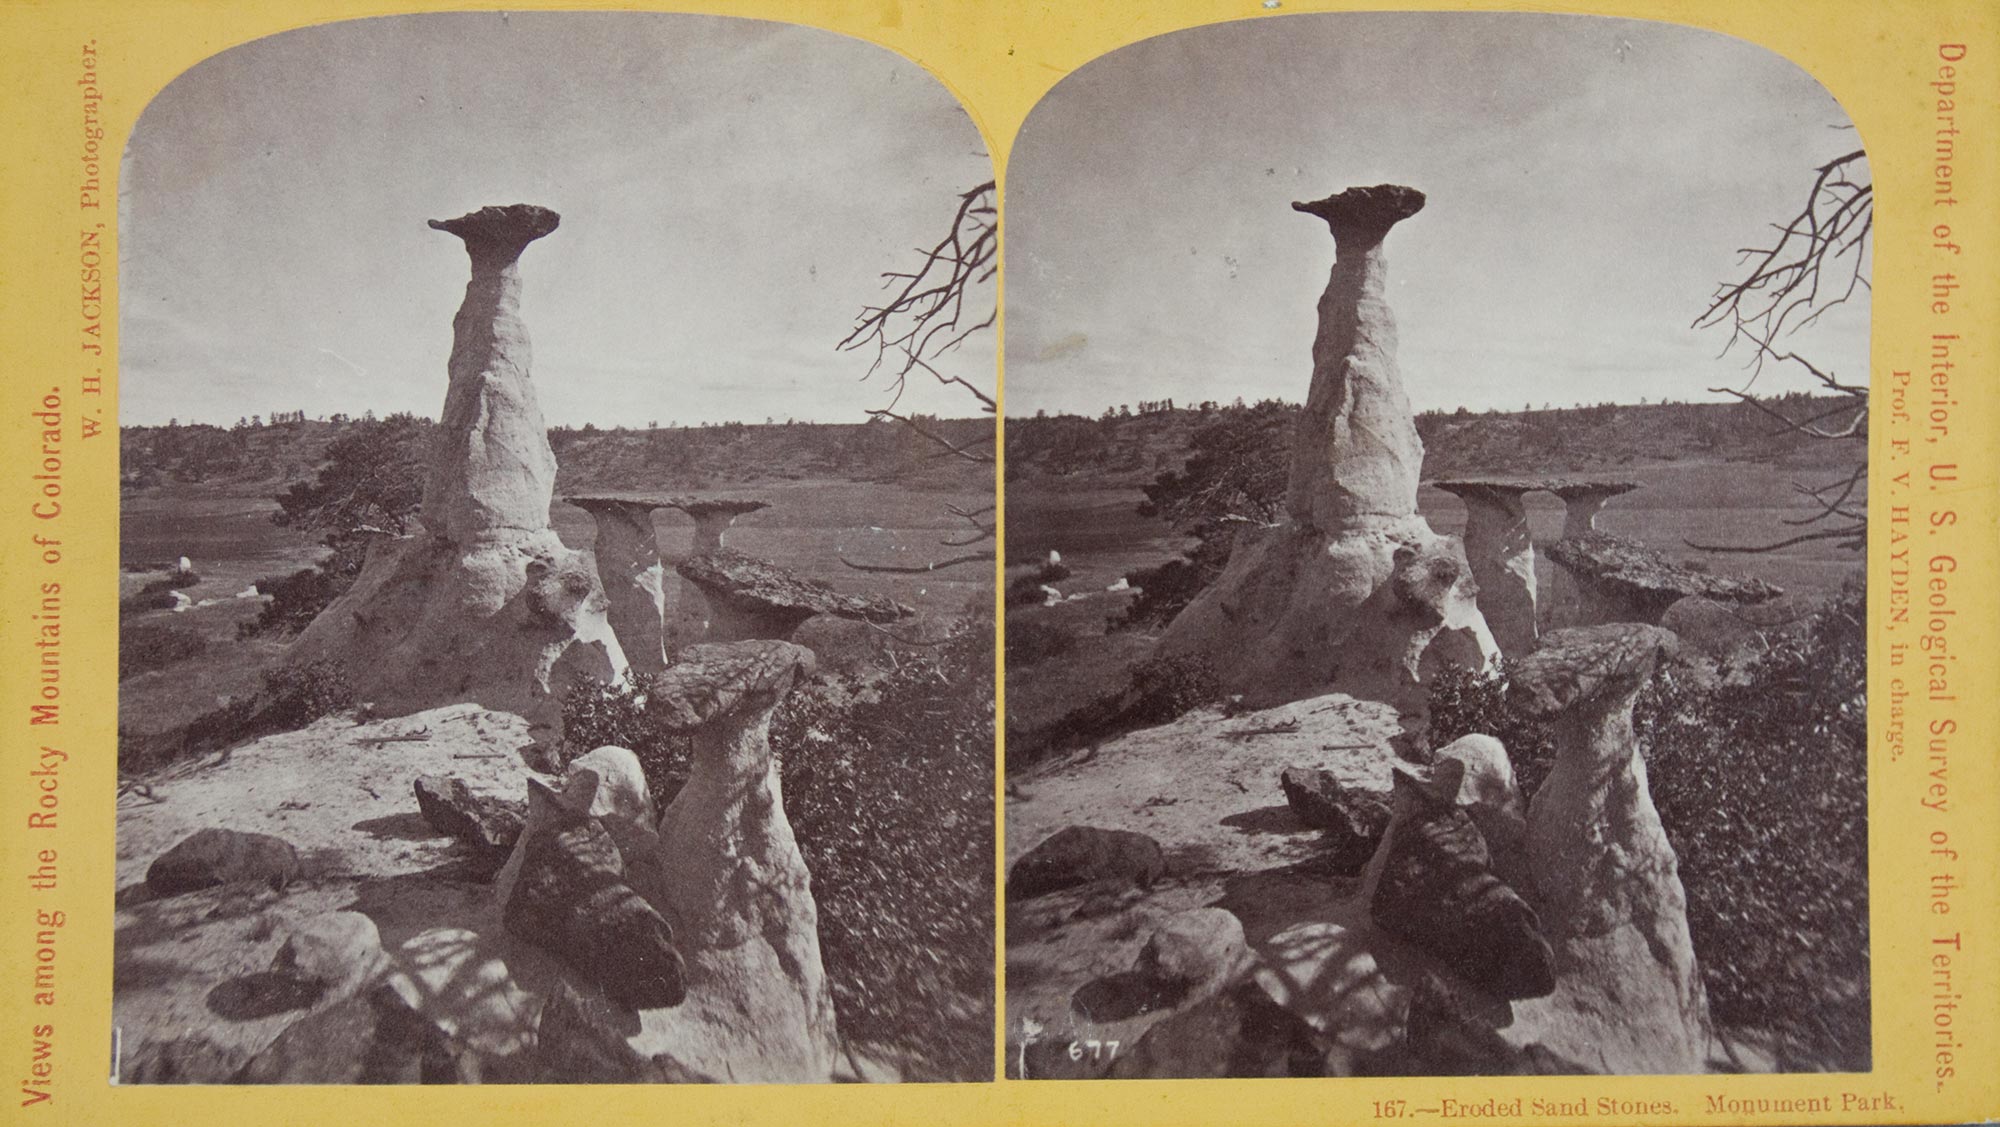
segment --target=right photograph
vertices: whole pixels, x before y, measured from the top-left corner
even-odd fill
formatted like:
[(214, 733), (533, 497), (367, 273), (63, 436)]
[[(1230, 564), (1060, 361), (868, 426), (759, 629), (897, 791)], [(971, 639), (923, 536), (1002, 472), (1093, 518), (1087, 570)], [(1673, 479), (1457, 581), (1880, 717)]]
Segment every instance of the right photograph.
[(1814, 77), (1759, 45), (1691, 27), (1599, 17), (1502, 13), (1331, 13), (1219, 24), (1136, 43), (1091, 62), (1055, 85), (1022, 127), (1005, 180), (1006, 1063), (1014, 1079), (1864, 1072), (1871, 1068), (1865, 609), (1872, 181), (1861, 135)]

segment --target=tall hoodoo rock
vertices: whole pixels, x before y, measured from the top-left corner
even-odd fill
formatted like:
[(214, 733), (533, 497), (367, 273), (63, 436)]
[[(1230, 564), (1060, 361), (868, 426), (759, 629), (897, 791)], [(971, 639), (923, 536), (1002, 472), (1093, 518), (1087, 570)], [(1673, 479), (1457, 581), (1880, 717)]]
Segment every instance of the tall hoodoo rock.
[(741, 1082), (796, 1082), (828, 1079), (833, 1067), (837, 1040), (833, 1004), (821, 958), (810, 878), (782, 805), (779, 771), (767, 736), (771, 713), (798, 676), (813, 671), (813, 652), (791, 643), (770, 640), (689, 646), (651, 687), (651, 707), (670, 717), (669, 726), (694, 734), (690, 777), (660, 819), (663, 906), (687, 963), (688, 995), (681, 1007), (643, 1012), (644, 1029), (633, 1046), (648, 1052), (666, 1052), (691, 1069)]
[(1424, 195), (1408, 187), (1384, 185), (1353, 189), (1294, 208), (1328, 222), (1339, 254), (1320, 304), (1311, 389), (1297, 428), (1283, 522), (1241, 535), (1223, 574), (1170, 625), (1161, 650), (1209, 655), (1228, 687), (1255, 707), (1336, 691), (1421, 710), (1420, 670), (1425, 653), (1442, 632), (1452, 631), (1483, 664), (1499, 652), (1477, 607), (1463, 550), (1455, 540), (1437, 536), (1416, 512), (1416, 498), (1423, 450), (1395, 360), (1396, 332), (1384, 295), (1387, 262), (1383, 242), (1392, 225), (1422, 209)]
[(653, 674), (665, 668), (666, 577), (652, 518), (653, 510), (664, 506), (659, 502), (613, 498), (571, 497), (566, 500), (592, 515), (596, 532), (593, 549), (597, 575), (607, 598), (609, 622), (634, 673)]
[(1596, 530), (1596, 518), (1611, 498), (1639, 488), (1636, 482), (1565, 481), (1552, 484), (1549, 490), (1565, 501), (1565, 521), (1562, 537), (1569, 538), (1581, 536)]
[(700, 555), (722, 549), (725, 545), (726, 534), (737, 518), (769, 507), (768, 502), (753, 500), (721, 499), (677, 499), (670, 504), (688, 515), (696, 523), (689, 556)]
[(1313, 373), (1308, 400), (1299, 420), (1286, 507), (1295, 523), (1331, 531), (1402, 520), (1415, 512), (1423, 449), (1396, 362), (1397, 328), (1385, 299), (1387, 261), (1383, 243), (1391, 227), (1421, 210), (1426, 200), (1421, 192), (1400, 185), (1353, 188), (1312, 203), (1293, 203), (1293, 209), (1325, 220), (1335, 239), (1338, 257), (1318, 307), (1318, 330), (1313, 347)]
[(557, 216), (547, 209), (520, 204), (485, 209), (431, 226), (464, 239), (473, 275), (457, 317), (445, 404), (430, 458), (420, 534), (375, 544), (355, 585), (321, 614), (294, 645), (289, 662), (335, 659), (344, 666), (359, 699), (371, 702), (381, 714), (407, 713), (447, 703), (469, 702), (522, 715), (539, 746), (551, 747), (559, 736), (561, 693), (576, 676), (613, 680), (627, 668), (624, 654), (607, 620), (607, 598), (585, 556), (564, 546), (549, 525), (555, 464), (529, 375), (528, 341), (519, 316), (519, 255), (529, 243), (555, 229)]
[(473, 268), (463, 302), (454, 320), (454, 343), (448, 367), (449, 383), (423, 499), (422, 520), (426, 528), (463, 545), (490, 531), (546, 529), (557, 466), (530, 380), (531, 348), (519, 311), (521, 288), (519, 258), (529, 244), (555, 230), (560, 218), (547, 208), (520, 204), (485, 208), (451, 220), (430, 220), (428, 226), (463, 239)]
[(1478, 588), (1477, 603), (1502, 653), (1513, 658), (1533, 650), (1537, 635), (1537, 582), (1534, 547), (1523, 496), (1536, 487), (1533, 483), (1480, 479), (1436, 482), (1437, 487), (1458, 496), (1466, 505), (1467, 519), (1463, 540), (1467, 559)]
[(1550, 998), (1519, 1004), (1548, 1010), (1523, 1016), (1541, 1029), (1548, 1048), (1603, 1071), (1618, 1073), (1685, 1073), (1705, 1070), (1711, 1036), (1706, 995), (1687, 924), (1686, 899), (1674, 853), (1653, 805), (1633, 726), (1632, 706), (1659, 659), (1677, 644), (1670, 632), (1638, 623), (1551, 631), (1537, 651), (1513, 665), (1511, 691), (1521, 694), (1530, 713), (1556, 720), (1556, 764), (1529, 804), (1528, 857), (1538, 895), (1542, 930), (1555, 949), (1557, 989)]

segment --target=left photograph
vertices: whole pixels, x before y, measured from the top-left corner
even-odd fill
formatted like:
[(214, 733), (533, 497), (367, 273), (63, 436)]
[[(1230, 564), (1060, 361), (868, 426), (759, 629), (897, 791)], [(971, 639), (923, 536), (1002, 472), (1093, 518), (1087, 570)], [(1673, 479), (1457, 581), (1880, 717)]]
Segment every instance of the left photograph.
[(916, 63), (863, 42), (807, 28), (731, 18), (631, 13), (379, 17), (288, 32), (232, 48), (183, 73), (148, 105), (125, 150), (119, 197), (121, 471), (117, 885), (111, 1073), (113, 1083), (775, 1083), (991, 1080), (994, 1057), (995, 188), (986, 144), (953, 96)]

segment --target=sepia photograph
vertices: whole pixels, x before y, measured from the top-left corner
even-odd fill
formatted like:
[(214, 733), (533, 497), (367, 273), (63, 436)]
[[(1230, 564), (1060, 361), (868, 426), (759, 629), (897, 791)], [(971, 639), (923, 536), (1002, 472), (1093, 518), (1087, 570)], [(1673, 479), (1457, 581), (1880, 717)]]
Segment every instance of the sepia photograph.
[[(1795, 63), (1754, 44), (1700, 29), (1604, 17), (1500, 13), (1314, 13), (1180, 30), (1102, 55), (1057, 83), (1029, 116), (1007, 162), (1005, 659), (1006, 1069), (1016, 1079), (1867, 1072), (1871, 1067), (1865, 608), (1872, 178), (1861, 138), (1834, 97)], [(1538, 1115), (1645, 1116), (1646, 1104), (1536, 1102)]]
[(118, 770), (112, 1084), (779, 1083), (991, 1080), (995, 1053), (995, 700), (998, 194), (986, 142), (947, 87), (906, 57), (829, 31), (738, 18), (632, 13), (462, 13), (333, 22), (235, 45), (184, 72), (147, 105), (125, 150), (120, 180)]

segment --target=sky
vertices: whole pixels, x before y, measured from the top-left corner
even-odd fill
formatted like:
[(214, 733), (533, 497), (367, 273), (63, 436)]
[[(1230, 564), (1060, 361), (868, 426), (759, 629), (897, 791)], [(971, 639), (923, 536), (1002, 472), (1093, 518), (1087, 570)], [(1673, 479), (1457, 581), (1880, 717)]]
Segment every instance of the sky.
[[(121, 203), (121, 416), (124, 423), (218, 422), (275, 411), (436, 414), (443, 400), (453, 318), (470, 272), (461, 241), (425, 225), (490, 204), (535, 203), (561, 213), (561, 227), (522, 256), (523, 302), (540, 404), (551, 425), (860, 420), (889, 400), (880, 376), (863, 384), (868, 357), (834, 350), (862, 306), (878, 298), (881, 271), (906, 267), (948, 230), (961, 193), (994, 176), (985, 144), (954, 98), (917, 65), (872, 45), (811, 29), (719, 17), (626, 13), (478, 14), (391, 17), (326, 25), (256, 40), (206, 60), (178, 78), (146, 108), (126, 151)], [(992, 386), (997, 340), (983, 332), (950, 356), (946, 371)], [(962, 390), (913, 385), (900, 408), (966, 417), (979, 408)]]
[[(1356, 184), (1403, 183), (1426, 192), (1429, 205), (1388, 236), (1389, 300), (1400, 329), (1400, 368), (1416, 409), (1519, 409), (1525, 405), (1722, 399), (1705, 388), (1745, 385), (1744, 351), (1718, 360), (1728, 330), (1690, 328), (1742, 248), (1797, 211), (1818, 165), (1861, 144), (1833, 97), (1789, 61), (1737, 39), (1665, 24), (1584, 16), (1389, 13), (1292, 15), (1195, 29), (1141, 42), (1095, 60), (1060, 82), (1029, 116), (1009, 159), (1006, 212), (1006, 405), (1009, 415), (1064, 411), (1095, 415), (1109, 405), (1150, 400), (1304, 399), (1310, 378), (1315, 307), (1335, 255), (1325, 224), (1288, 208)], [(1866, 382), (1868, 305), (1865, 292), (1794, 341), (1842, 378)], [(1803, 390), (1800, 379), (1767, 371), (1756, 390)]]

